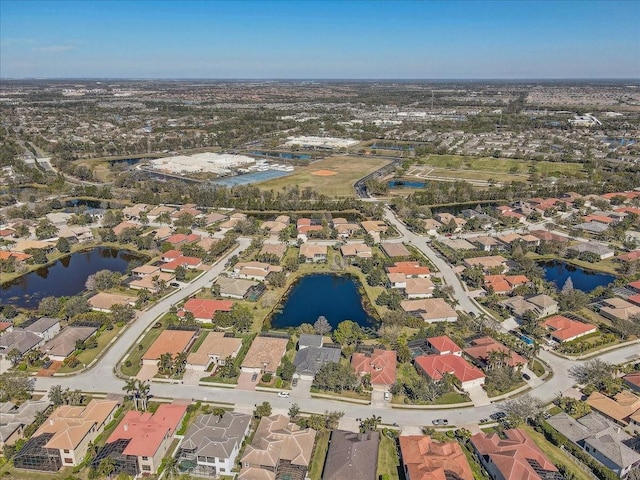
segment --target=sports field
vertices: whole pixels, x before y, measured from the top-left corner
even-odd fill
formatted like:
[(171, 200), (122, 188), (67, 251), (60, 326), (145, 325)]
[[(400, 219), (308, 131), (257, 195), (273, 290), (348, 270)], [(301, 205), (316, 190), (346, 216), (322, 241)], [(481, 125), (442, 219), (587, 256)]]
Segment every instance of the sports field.
[(293, 174), (261, 183), (256, 186), (263, 190), (281, 190), (286, 186), (298, 185), (302, 189), (308, 187), (326, 195), (334, 197), (351, 197), (355, 196), (353, 185), (357, 180), (389, 163), (389, 160), (372, 158), (366, 158), (343, 156), (338, 156), (324, 159), (303, 167), (295, 167)]
[(538, 173), (542, 176), (560, 176), (565, 175), (573, 177), (584, 175), (583, 165), (579, 163), (536, 161), (486, 157), (468, 157), (456, 155), (430, 155), (424, 159), (416, 162), (436, 168), (434, 175), (456, 178), (470, 178), (469, 173), (476, 172), (480, 174), (478, 178), (495, 178), (502, 181), (521, 179), (528, 176), (534, 172)]

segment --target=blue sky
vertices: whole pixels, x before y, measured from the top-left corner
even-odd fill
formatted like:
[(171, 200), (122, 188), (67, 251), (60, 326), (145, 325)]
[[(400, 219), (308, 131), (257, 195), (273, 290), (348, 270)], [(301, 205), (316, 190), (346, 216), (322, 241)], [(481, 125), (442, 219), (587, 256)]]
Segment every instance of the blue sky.
[(496, 1), (442, 2), (342, 1), (226, 2), (204, 1), (37, 1), (0, 0), (0, 77), (241, 78), (461, 78), (640, 78), (640, 0), (618, 1)]

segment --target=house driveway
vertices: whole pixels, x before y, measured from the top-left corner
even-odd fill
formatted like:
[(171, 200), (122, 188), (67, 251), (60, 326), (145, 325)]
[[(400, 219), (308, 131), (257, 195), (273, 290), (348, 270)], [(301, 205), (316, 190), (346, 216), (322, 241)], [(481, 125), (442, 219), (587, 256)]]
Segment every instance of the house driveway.
[(138, 380), (145, 381), (150, 380), (158, 373), (158, 369), (157, 365), (142, 365), (140, 370), (136, 377)]
[(186, 385), (197, 386), (201, 378), (207, 375), (207, 373), (203, 371), (190, 369), (186, 369), (183, 378), (183, 384)]
[(490, 405), (491, 403), (487, 394), (485, 390), (480, 386), (476, 386), (474, 387), (470, 387), (465, 390), (468, 394), (475, 407)]
[(291, 386), (291, 396), (297, 398), (304, 398), (306, 399), (311, 398), (310, 389), (313, 381), (298, 379), (298, 383), (295, 387)]
[(254, 374), (250, 373), (241, 372), (238, 381), (238, 389), (243, 390), (255, 391), (255, 386), (259, 381), (261, 376), (259, 373), (255, 382), (250, 381), (253, 375)]

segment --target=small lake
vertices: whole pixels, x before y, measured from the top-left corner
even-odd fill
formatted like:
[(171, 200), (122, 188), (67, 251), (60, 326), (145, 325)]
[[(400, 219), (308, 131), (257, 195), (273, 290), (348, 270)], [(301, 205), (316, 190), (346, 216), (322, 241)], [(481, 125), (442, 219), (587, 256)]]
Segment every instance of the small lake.
[(341, 322), (345, 320), (351, 320), (362, 326), (370, 326), (372, 320), (362, 306), (362, 299), (358, 289), (358, 282), (351, 277), (326, 274), (311, 274), (303, 277), (293, 285), (281, 311), (273, 316), (271, 320), (271, 327), (278, 328), (296, 327), (303, 323), (313, 324), (321, 315), (325, 316), (334, 329)]
[(426, 182), (414, 181), (395, 180), (391, 180), (387, 184), (389, 188), (423, 188), (426, 186)]
[(129, 263), (138, 257), (127, 251), (101, 247), (82, 252), (77, 252), (59, 260), (51, 266), (41, 268), (0, 286), (0, 303), (9, 304), (23, 308), (37, 308), (39, 301), (43, 298), (49, 296), (72, 296), (84, 291), (87, 278), (98, 271), (106, 269), (123, 273), (125, 272)]
[(567, 279), (571, 278), (574, 288), (582, 291), (586, 293), (590, 292), (599, 286), (605, 286), (614, 281), (616, 277), (612, 275), (587, 270), (559, 261), (550, 261), (540, 262), (539, 265), (544, 269), (544, 279), (554, 283), (558, 289), (562, 289)]

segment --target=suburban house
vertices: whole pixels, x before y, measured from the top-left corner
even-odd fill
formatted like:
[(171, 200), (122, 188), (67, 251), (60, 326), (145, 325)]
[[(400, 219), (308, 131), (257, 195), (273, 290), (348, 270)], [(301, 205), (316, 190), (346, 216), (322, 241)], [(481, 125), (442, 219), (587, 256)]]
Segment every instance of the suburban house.
[(597, 326), (573, 320), (563, 316), (560, 315), (548, 318), (543, 322), (543, 326), (549, 331), (549, 336), (554, 340), (560, 343), (569, 342), (583, 336), (588, 335), (597, 331)]
[(576, 245), (570, 246), (567, 249), (579, 253), (591, 253), (597, 256), (601, 260), (613, 257), (615, 253), (615, 251), (607, 246), (599, 243), (593, 242), (586, 242), (584, 243), (580, 243)]
[(586, 402), (592, 409), (597, 411), (607, 418), (621, 425), (625, 426), (629, 424), (629, 420), (631, 416), (640, 410), (640, 398), (631, 392), (623, 390), (611, 398), (599, 392), (594, 392), (587, 398)]
[(616, 320), (629, 320), (630, 318), (640, 314), (640, 307), (618, 297), (606, 298), (608, 299), (601, 300), (598, 312), (605, 317), (615, 321)]
[(613, 471), (621, 478), (625, 476), (634, 468), (640, 466), (640, 453), (631, 448), (627, 444), (633, 441), (633, 437), (629, 435), (618, 425), (599, 414), (594, 412), (576, 419), (562, 411), (548, 419), (547, 423), (599, 462)]
[(525, 275), (486, 275), (484, 278), (484, 287), (487, 291), (492, 290), (495, 294), (504, 295), (512, 292), (515, 287), (528, 284), (530, 281)]
[(181, 311), (178, 312), (178, 316), (184, 316), (188, 312), (192, 313), (195, 319), (200, 322), (211, 322), (215, 317), (216, 313), (220, 311), (226, 312), (230, 312), (235, 302), (228, 300), (202, 299), (190, 298), (185, 303)]
[(54, 338), (60, 331), (60, 320), (53, 318), (43, 317), (20, 328), (16, 328), (0, 337), (0, 357), (5, 357), (11, 351), (15, 349), (22, 355), (42, 345), (46, 342)]
[(275, 373), (281, 362), (282, 358), (286, 352), (288, 337), (268, 337), (258, 336), (253, 341), (241, 365), (242, 372), (247, 373)]
[(0, 335), (2, 335), (6, 333), (10, 333), (13, 329), (13, 323), (11, 322), (4, 321), (0, 321)]
[(102, 431), (105, 425), (112, 420), (115, 412), (119, 405), (119, 401), (103, 399), (93, 399), (85, 406), (77, 406), (65, 405), (58, 407), (36, 431), (14, 459), (14, 467), (23, 469), (49, 471), (56, 471), (65, 466), (76, 466), (82, 462), (87, 451), (88, 446)]
[(480, 250), (487, 252), (501, 250), (504, 248), (503, 244), (496, 239), (492, 237), (486, 236), (478, 236), (480, 237), (469, 238), (468, 241), (476, 246)]
[(202, 270), (203, 265), (201, 259), (197, 257), (181, 256), (177, 258), (160, 266), (160, 271), (165, 272), (174, 273), (178, 267), (182, 267), (191, 270), (198, 269)]
[(381, 234), (386, 233), (389, 227), (385, 222), (372, 220), (373, 221), (362, 221), (361, 224), (362, 228), (364, 228), (365, 232), (373, 238), (375, 242), (379, 243), (381, 238)]
[(124, 473), (133, 476), (156, 473), (173, 440), (174, 433), (181, 424), (187, 410), (187, 404), (161, 404), (155, 413), (136, 411), (128, 411), (120, 423), (108, 438), (105, 444), (99, 451), (92, 463), (92, 467), (97, 468), (104, 458), (110, 458), (115, 462), (114, 474)]
[(444, 335), (443, 336), (431, 337), (425, 339), (427, 347), (437, 355), (445, 355), (450, 354), (460, 356), (462, 356), (462, 349), (452, 340), (448, 336)]
[(173, 358), (187, 349), (195, 339), (195, 331), (175, 330), (168, 329), (163, 331), (145, 353), (142, 357), (142, 365), (156, 365), (162, 354), (167, 353), (171, 354)]
[(242, 338), (226, 337), (223, 332), (210, 331), (207, 335), (196, 351), (189, 354), (187, 358), (186, 368), (203, 372), (209, 369), (213, 365), (212, 373), (216, 370), (218, 366), (224, 366), (227, 358), (235, 358), (239, 352), (242, 346)]
[(27, 400), (18, 407), (13, 403), (8, 401), (0, 404), (0, 449), (5, 445), (13, 445), (16, 441), (22, 437), (25, 427), (33, 423), (39, 413), (45, 412), (52, 403), (45, 399), (39, 400)]
[(344, 239), (348, 238), (354, 234), (363, 229), (356, 223), (352, 222), (348, 222), (336, 224), (334, 219), (333, 227), (336, 232), (338, 237)]
[(386, 268), (387, 272), (391, 274), (402, 274), (409, 278), (428, 278), (431, 274), (430, 268), (420, 265), (419, 261), (406, 261), (404, 262), (395, 262), (393, 265)]
[(341, 252), (342, 256), (347, 258), (351, 257), (366, 258), (372, 258), (372, 249), (367, 245), (363, 243), (352, 243), (341, 246)]
[(252, 443), (246, 447), (241, 462), (242, 468), (238, 476), (238, 480), (274, 480), (278, 478), (287, 478), (291, 480), (304, 480), (310, 463), (316, 435), (316, 431), (308, 428), (303, 430), (298, 425), (291, 423), (288, 417), (281, 415), (274, 415), (269, 417), (262, 417), (254, 435)]
[(378, 453), (380, 440), (380, 436), (378, 432), (355, 433), (342, 430), (332, 430), (322, 477), (322, 480), (377, 480)]
[(171, 273), (158, 271), (158, 272), (151, 275), (146, 275), (142, 277), (136, 278), (129, 282), (128, 286), (133, 289), (138, 290), (146, 289), (152, 292), (159, 292), (162, 288), (175, 279), (175, 275)]
[(99, 292), (88, 299), (89, 304), (92, 310), (100, 311), (110, 313), (113, 306), (118, 305), (122, 306), (127, 305), (134, 306), (137, 298), (105, 292)]
[(77, 342), (84, 342), (98, 331), (98, 326), (79, 326), (71, 325), (64, 328), (57, 336), (50, 340), (41, 347), (40, 351), (51, 360), (56, 361), (62, 361), (76, 350)]
[(370, 355), (359, 352), (353, 354), (351, 358), (351, 366), (357, 374), (362, 375), (370, 374), (372, 386), (385, 388), (393, 385), (396, 381), (396, 375), (397, 355), (395, 351), (375, 348)]
[(251, 280), (264, 281), (271, 273), (283, 271), (282, 267), (268, 264), (263, 262), (252, 261), (250, 262), (238, 262), (233, 268), (233, 274), (238, 278), (253, 279)]
[(294, 375), (303, 380), (312, 381), (317, 373), (324, 364), (329, 363), (339, 363), (341, 355), (341, 349), (331, 347), (323, 346), (322, 341), (322, 337), (320, 335), (321, 346), (312, 345), (300, 347), (295, 356), (293, 363), (296, 367)]
[(388, 273), (389, 284), (391, 288), (403, 289), (405, 296), (409, 299), (429, 298), (433, 296), (433, 292), (435, 287), (433, 283), (429, 278), (417, 277), (408, 277), (402, 273)]
[(384, 253), (390, 258), (407, 257), (411, 255), (410, 251), (405, 247), (403, 243), (399, 242), (381, 242), (380, 246)]
[(207, 414), (198, 416), (187, 431), (177, 453), (178, 465), (179, 470), (188, 472), (196, 476), (211, 477), (230, 474), (234, 466), (244, 440), (249, 433), (251, 422), (251, 415), (227, 411), (222, 415)]
[(151, 275), (157, 275), (160, 271), (160, 267), (153, 265), (142, 265), (131, 270), (132, 276), (142, 278)]
[(276, 257), (280, 260), (284, 257), (287, 249), (287, 243), (265, 243), (262, 247), (260, 251), (260, 255), (272, 255)]
[(472, 268), (477, 266), (481, 268), (484, 272), (495, 269), (500, 271), (500, 273), (504, 273), (508, 269), (507, 264), (507, 259), (499, 255), (493, 256), (488, 256), (468, 258), (464, 259), (463, 265), (468, 268)]
[(401, 308), (406, 312), (421, 318), (428, 323), (443, 321), (453, 322), (457, 320), (458, 318), (456, 311), (442, 298), (426, 298), (428, 299), (405, 300), (401, 302)]
[(441, 380), (446, 373), (452, 374), (460, 384), (461, 389), (465, 390), (483, 385), (485, 381), (485, 374), (479, 369), (468, 362), (460, 356), (451, 354), (443, 355), (427, 355), (419, 356), (414, 358), (414, 363), (418, 371), (435, 381)]
[(406, 480), (442, 480), (446, 479), (467, 480), (474, 480), (473, 474), (461, 446), (456, 442), (441, 442), (435, 441), (429, 436), (419, 435), (399, 436), (399, 443), (403, 468)]
[(170, 244), (175, 248), (184, 245), (197, 242), (201, 239), (201, 236), (197, 234), (174, 234), (164, 240), (166, 242)]
[(493, 480), (561, 480), (563, 477), (555, 466), (537, 446), (531, 438), (521, 429), (509, 429), (504, 431), (504, 439), (496, 433), (478, 433), (472, 436), (470, 441), (480, 461)]
[(268, 230), (270, 234), (277, 234), (288, 227), (288, 223), (281, 222), (277, 221), (264, 221), (260, 227), (263, 230)]
[(131, 222), (127, 221), (124, 221), (119, 224), (113, 227), (112, 229), (113, 233), (117, 236), (119, 236), (124, 232), (127, 230), (133, 230), (137, 231), (140, 229), (141, 225), (138, 223)]
[(438, 221), (434, 219), (424, 219), (423, 222), (423, 227), (427, 234), (433, 236), (437, 235), (438, 231), (443, 225)]
[(510, 311), (515, 318), (522, 319), (527, 312), (532, 312), (539, 318), (554, 314), (558, 312), (558, 303), (551, 297), (545, 294), (540, 294), (526, 298), (517, 295), (500, 302), (506, 309)]
[(499, 352), (504, 355), (504, 359), (497, 361), (503, 363), (513, 368), (517, 368), (527, 364), (527, 360), (520, 355), (496, 340), (490, 337), (481, 337), (471, 341), (471, 347), (464, 349), (464, 353), (470, 357), (479, 364), (487, 368), (491, 368), (492, 362), (491, 358), (494, 352)]
[(232, 278), (220, 276), (214, 283), (219, 287), (219, 296), (241, 300), (250, 297), (258, 298), (263, 292), (265, 287), (255, 281), (246, 279)]
[(303, 243), (300, 247), (299, 252), (299, 256), (305, 260), (305, 262), (310, 262), (314, 263), (321, 262), (325, 262), (327, 259), (327, 255), (328, 249), (327, 245), (307, 243)]

